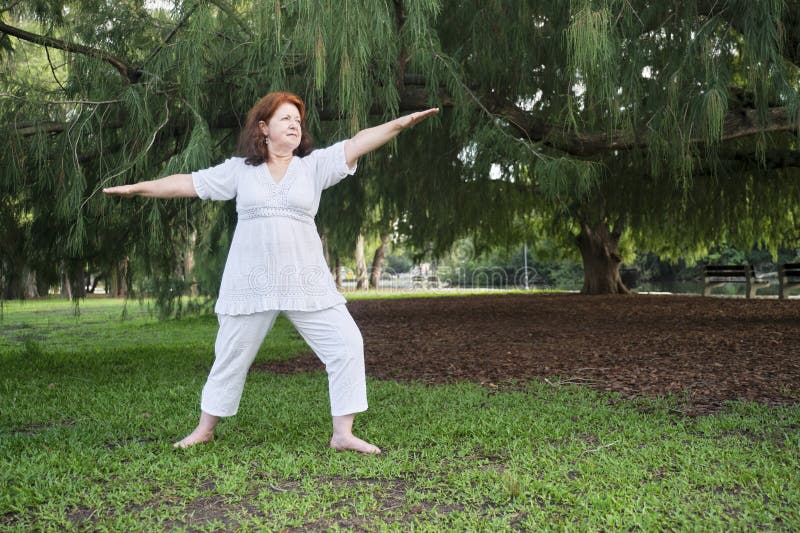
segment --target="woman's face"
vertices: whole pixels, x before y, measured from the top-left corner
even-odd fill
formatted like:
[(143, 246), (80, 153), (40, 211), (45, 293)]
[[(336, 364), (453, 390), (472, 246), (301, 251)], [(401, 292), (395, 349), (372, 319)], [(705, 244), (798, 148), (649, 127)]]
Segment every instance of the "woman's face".
[(275, 111), (267, 123), (262, 121), (259, 124), (262, 133), (267, 136), (271, 149), (292, 151), (297, 148), (300, 144), (302, 132), (301, 129), (301, 117), (298, 108), (293, 104), (287, 102), (280, 105)]

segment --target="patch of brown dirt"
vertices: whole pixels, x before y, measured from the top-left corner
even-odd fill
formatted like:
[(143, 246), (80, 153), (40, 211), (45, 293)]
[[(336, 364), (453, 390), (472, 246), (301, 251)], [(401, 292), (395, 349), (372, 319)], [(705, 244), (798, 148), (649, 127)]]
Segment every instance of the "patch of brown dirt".
[[(413, 380), (436, 383), (468, 380), (491, 386), (535, 379), (560, 380), (631, 396), (676, 393), (686, 398), (686, 413), (697, 414), (717, 411), (723, 401), (740, 399), (772, 404), (784, 404), (800, 402), (800, 300), (791, 300), (642, 295), (595, 296), (567, 295), (515, 295), (353, 301), (347, 305), (364, 336), (368, 376), (388, 380)], [(278, 373), (288, 373), (322, 369), (321, 363), (310, 353), (292, 360), (260, 364), (259, 368)]]

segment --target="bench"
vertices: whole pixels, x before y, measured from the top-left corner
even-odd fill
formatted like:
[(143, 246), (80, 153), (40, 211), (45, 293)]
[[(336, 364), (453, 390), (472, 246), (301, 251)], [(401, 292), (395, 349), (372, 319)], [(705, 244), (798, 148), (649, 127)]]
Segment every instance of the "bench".
[(778, 272), (779, 288), (779, 298), (783, 299), (787, 297), (786, 292), (791, 289), (800, 288), (800, 263), (788, 263), (779, 266)]
[(713, 288), (719, 287), (729, 283), (744, 283), (746, 287), (746, 297), (749, 298), (755, 297), (758, 289), (764, 288), (770, 285), (770, 281), (756, 278), (752, 265), (707, 265), (704, 269), (704, 296), (710, 296)]

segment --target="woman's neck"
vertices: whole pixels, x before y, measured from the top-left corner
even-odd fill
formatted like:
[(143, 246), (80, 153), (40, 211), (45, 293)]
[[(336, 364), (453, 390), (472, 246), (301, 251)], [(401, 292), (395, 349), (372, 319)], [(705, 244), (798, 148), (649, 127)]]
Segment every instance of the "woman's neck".
[(283, 154), (277, 153), (270, 151), (269, 156), (267, 162), (269, 164), (274, 164), (279, 165), (288, 164), (291, 160), (293, 158), (293, 154), (291, 152)]

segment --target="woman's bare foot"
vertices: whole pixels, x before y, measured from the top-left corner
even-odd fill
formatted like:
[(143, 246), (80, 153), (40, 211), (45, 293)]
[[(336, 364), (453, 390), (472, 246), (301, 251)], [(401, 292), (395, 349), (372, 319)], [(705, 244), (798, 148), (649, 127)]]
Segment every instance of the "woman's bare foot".
[(330, 442), (330, 447), (339, 451), (351, 450), (369, 454), (382, 454), (381, 450), (376, 446), (354, 436), (350, 434), (350, 436), (341, 437), (333, 436)]
[(214, 429), (220, 417), (211, 415), (201, 410), (200, 418), (197, 426), (194, 431), (183, 439), (173, 444), (174, 448), (187, 448), (193, 445), (213, 440), (214, 436)]
[(352, 432), (352, 428), (355, 414), (347, 414), (349, 415), (333, 416), (333, 435), (330, 442), (330, 447), (339, 451), (347, 450), (351, 450), (369, 454), (381, 454), (380, 448), (354, 436)]
[(173, 444), (173, 447), (178, 448), (186, 448), (200, 443), (212, 441), (214, 438), (214, 434), (197, 429), (183, 439)]

